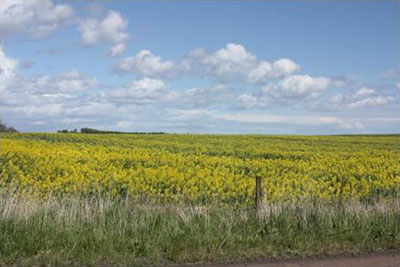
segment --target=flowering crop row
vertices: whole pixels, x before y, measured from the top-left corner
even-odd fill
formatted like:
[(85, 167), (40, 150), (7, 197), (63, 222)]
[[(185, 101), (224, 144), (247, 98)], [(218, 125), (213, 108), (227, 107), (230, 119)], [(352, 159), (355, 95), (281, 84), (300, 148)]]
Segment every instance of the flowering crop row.
[(248, 135), (111, 135), (57, 134), (4, 134), (1, 139), (0, 186), (3, 192), (23, 195), (28, 194), (44, 197), (51, 195), (90, 195), (94, 194), (111, 195), (115, 197), (128, 196), (135, 198), (156, 199), (162, 201), (186, 201), (200, 203), (216, 202), (242, 205), (253, 202), (255, 176), (263, 177), (264, 201), (278, 201), (288, 199), (314, 198), (320, 200), (345, 199), (364, 199), (374, 197), (391, 197), (398, 193), (399, 183), (399, 155), (397, 150), (398, 136), (274, 136)]

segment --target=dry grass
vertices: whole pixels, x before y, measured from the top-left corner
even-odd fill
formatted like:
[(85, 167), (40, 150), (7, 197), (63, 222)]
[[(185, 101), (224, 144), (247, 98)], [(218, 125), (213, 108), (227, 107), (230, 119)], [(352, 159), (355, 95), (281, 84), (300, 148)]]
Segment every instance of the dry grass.
[(96, 197), (84, 199), (50, 197), (45, 202), (30, 198), (19, 198), (9, 195), (0, 198), (0, 235), (2, 239), (0, 246), (2, 255), (0, 265), (41, 265), (93, 265), (100, 264), (117, 265), (136, 264), (140, 265), (172, 263), (235, 260), (247, 258), (301, 256), (340, 253), (344, 252), (355, 253), (400, 248), (400, 199), (395, 199), (369, 203), (350, 201), (341, 205), (309, 201), (267, 204), (263, 206), (260, 215), (256, 216), (253, 208), (235, 208), (211, 206), (198, 206), (170, 205), (156, 206), (135, 202), (129, 199), (117, 200)]

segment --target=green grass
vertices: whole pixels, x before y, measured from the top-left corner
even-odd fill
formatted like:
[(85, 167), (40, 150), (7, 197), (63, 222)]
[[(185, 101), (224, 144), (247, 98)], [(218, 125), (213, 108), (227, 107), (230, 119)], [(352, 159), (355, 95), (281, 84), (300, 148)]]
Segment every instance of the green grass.
[(63, 199), (51, 198), (44, 203), (31, 199), (20, 199), (4, 195), (0, 200), (0, 248), (1, 256), (0, 265), (47, 265), (51, 266), (70, 265), (152, 265), (249, 259), (270, 257), (274, 258), (297, 257), (326, 254), (371, 252), (392, 249), (400, 249), (400, 200), (394, 200), (370, 204), (363, 204), (359, 202), (348, 202), (341, 205), (324, 204), (307, 201), (297, 204), (266, 204), (258, 217), (252, 208), (245, 208), (193, 206), (152, 206), (133, 202), (128, 199), (121, 201), (100, 198), (84, 199)]

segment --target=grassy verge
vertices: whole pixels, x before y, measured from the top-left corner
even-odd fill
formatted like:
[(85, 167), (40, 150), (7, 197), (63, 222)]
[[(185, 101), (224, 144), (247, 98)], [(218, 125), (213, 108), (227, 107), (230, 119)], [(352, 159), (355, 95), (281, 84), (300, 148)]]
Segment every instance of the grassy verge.
[(0, 248), (1, 256), (0, 265), (91, 265), (139, 265), (233, 260), (254, 258), (306, 256), (347, 252), (354, 253), (400, 248), (400, 201), (396, 200), (369, 204), (362, 204), (358, 202), (347, 202), (340, 206), (308, 202), (297, 204), (277, 204), (265, 205), (261, 216), (256, 217), (252, 208), (235, 208), (188, 206), (154, 206), (138, 204), (128, 200), (120, 201), (97, 198), (89, 199), (50, 199), (46, 202), (2, 196), (0, 200)]

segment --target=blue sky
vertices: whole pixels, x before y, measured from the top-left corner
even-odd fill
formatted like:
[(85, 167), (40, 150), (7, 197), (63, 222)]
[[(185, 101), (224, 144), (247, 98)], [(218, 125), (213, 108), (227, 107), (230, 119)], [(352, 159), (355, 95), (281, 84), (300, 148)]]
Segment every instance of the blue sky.
[(400, 119), (398, 111), (399, 73), (399, 1), (284, 1), (280, 2), (266, 1), (169, 1), (157, 2), (93, 1), (7, 0), (0, 8), (0, 74), (1, 120), (23, 131), (52, 131), (85, 127), (125, 131), (155, 131), (201, 133), (329, 134), (356, 133), (398, 133)]

